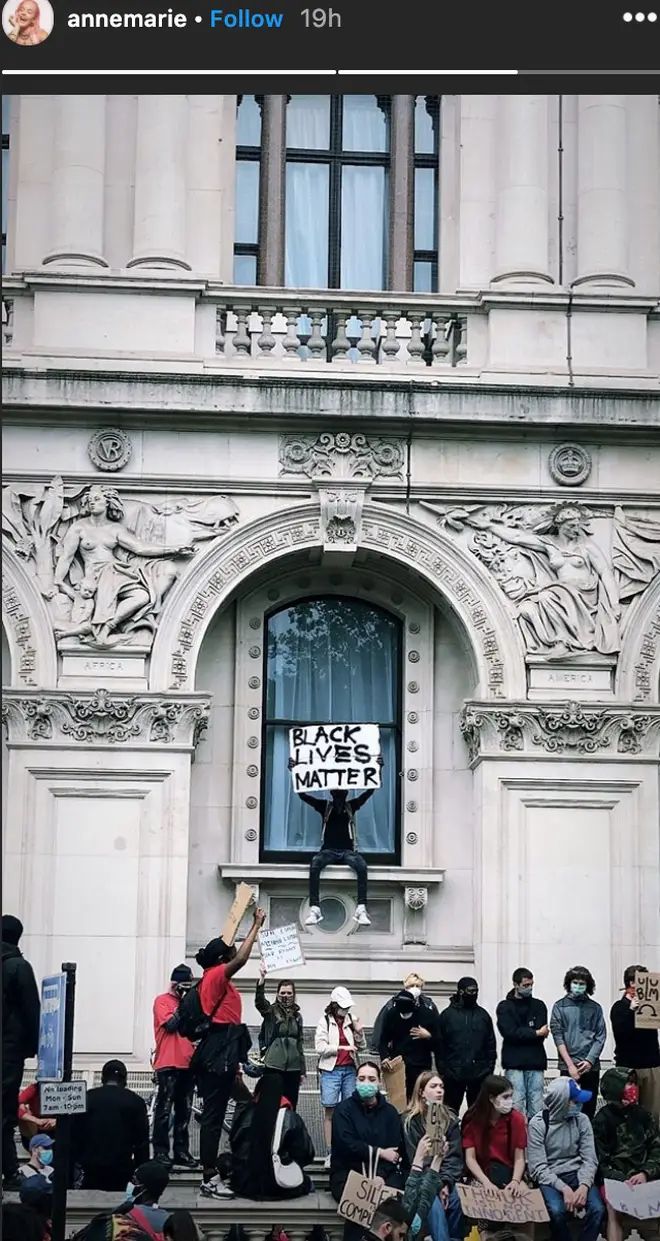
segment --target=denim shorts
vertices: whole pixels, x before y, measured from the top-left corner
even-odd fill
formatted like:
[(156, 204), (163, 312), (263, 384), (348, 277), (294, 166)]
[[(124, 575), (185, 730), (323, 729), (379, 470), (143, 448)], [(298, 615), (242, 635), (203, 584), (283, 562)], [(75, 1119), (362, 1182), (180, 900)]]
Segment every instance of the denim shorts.
[(338, 1067), (331, 1070), (319, 1070), (319, 1077), (321, 1102), (324, 1107), (335, 1107), (342, 1101), (348, 1098), (353, 1094), (356, 1085), (357, 1069), (351, 1065)]

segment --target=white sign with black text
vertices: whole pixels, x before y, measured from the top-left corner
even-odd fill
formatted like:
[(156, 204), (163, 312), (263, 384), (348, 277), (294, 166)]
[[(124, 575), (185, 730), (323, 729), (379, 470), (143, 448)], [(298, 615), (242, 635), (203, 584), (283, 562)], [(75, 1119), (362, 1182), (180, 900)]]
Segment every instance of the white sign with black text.
[(86, 1113), (86, 1082), (82, 1080), (68, 1082), (41, 1082), (40, 1087), (40, 1100), (41, 1114), (48, 1117), (67, 1116)]
[(267, 973), (282, 969), (286, 969), (306, 964), (295, 924), (289, 924), (282, 927), (261, 931), (258, 936), (262, 962)]
[(317, 724), (291, 728), (289, 732), (291, 766), (294, 792), (299, 793), (305, 792), (346, 790), (363, 791), (381, 788), (380, 745), (380, 726), (373, 724)]

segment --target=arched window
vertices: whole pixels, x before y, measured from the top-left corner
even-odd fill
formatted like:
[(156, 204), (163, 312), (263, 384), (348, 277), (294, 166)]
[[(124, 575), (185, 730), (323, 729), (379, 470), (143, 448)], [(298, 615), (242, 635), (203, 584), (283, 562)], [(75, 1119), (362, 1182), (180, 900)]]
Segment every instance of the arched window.
[(264, 762), (262, 808), (262, 857), (276, 860), (319, 851), (321, 836), (320, 816), (294, 793), (289, 768), (289, 729), (295, 725), (317, 723), (378, 723), (384, 766), (381, 787), (357, 814), (358, 848), (370, 859), (393, 863), (399, 857), (399, 817), (401, 625), (394, 615), (360, 600), (334, 596), (311, 598), (276, 611), (267, 620), (266, 667), (264, 713)]

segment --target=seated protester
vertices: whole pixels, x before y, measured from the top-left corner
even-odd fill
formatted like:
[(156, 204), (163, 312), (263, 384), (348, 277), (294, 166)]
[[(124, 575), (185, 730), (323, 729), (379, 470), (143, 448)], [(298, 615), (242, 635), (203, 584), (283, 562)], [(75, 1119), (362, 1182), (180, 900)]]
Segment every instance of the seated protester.
[(266, 972), (262, 964), (256, 988), (255, 1005), (263, 1020), (259, 1039), (265, 1073), (276, 1072), (283, 1076), (283, 1093), (289, 1101), (292, 1108), (296, 1111), (301, 1082), (305, 1077), (305, 1057), (303, 1041), (303, 1020), (296, 998), (295, 984), (287, 979), (278, 982), (275, 1000), (271, 1003), (266, 999), (265, 988)]
[(45, 1118), (41, 1116), (39, 1083), (36, 1082), (24, 1088), (19, 1094), (18, 1103), (18, 1125), (24, 1149), (29, 1150), (30, 1139), (40, 1133), (48, 1133), (53, 1134), (56, 1126), (56, 1118)]
[(605, 1216), (605, 1208), (598, 1190), (594, 1184), (597, 1166), (597, 1158), (591, 1121), (580, 1110), (583, 1104), (590, 1102), (589, 1092), (581, 1090), (573, 1080), (563, 1076), (552, 1082), (544, 1098), (545, 1108), (529, 1122), (527, 1159), (530, 1176), (541, 1191), (550, 1217), (551, 1241), (570, 1241), (569, 1218), (572, 1214), (581, 1218), (579, 1241), (597, 1241)]
[(131, 1179), (135, 1167), (149, 1161), (149, 1124), (145, 1100), (127, 1087), (128, 1069), (121, 1060), (110, 1060), (102, 1067), (102, 1086), (87, 1091), (87, 1113), (74, 1116), (72, 1127), (72, 1159), (83, 1171), (82, 1189), (121, 1193)]
[(362, 1234), (361, 1241), (403, 1241), (409, 1234), (409, 1216), (404, 1205), (399, 1197), (393, 1197), (382, 1202), (375, 1213), (368, 1231)]
[(166, 1221), (163, 1230), (164, 1241), (203, 1241), (203, 1235), (197, 1227), (192, 1215), (187, 1210), (174, 1210)]
[(411, 1237), (420, 1235), (435, 1241), (438, 1237), (444, 1241), (451, 1235), (442, 1210), (440, 1231), (434, 1224), (432, 1213), (439, 1203), (442, 1190), (441, 1171), (442, 1163), (448, 1150), (448, 1143), (444, 1142), (442, 1151), (438, 1154), (434, 1154), (434, 1142), (425, 1134), (420, 1140), (414, 1154), (410, 1173), (407, 1179), (403, 1197), (403, 1206), (411, 1221)]
[(54, 1142), (52, 1137), (45, 1133), (35, 1135), (29, 1142), (29, 1161), (22, 1165), (19, 1172), (21, 1178), (31, 1178), (38, 1175), (48, 1181), (52, 1175), (53, 1154)]
[[(660, 1179), (660, 1132), (657, 1121), (652, 1114), (639, 1105), (639, 1090), (634, 1070), (616, 1068), (606, 1071), (601, 1081), (601, 1094), (606, 1103), (597, 1113), (592, 1124), (599, 1167), (599, 1179), (621, 1181), (633, 1186)], [(629, 1224), (625, 1231), (638, 1227), (639, 1222), (619, 1214), (608, 1205), (607, 1241), (622, 1241), (624, 1233), (623, 1223)]]
[(487, 1188), (507, 1189), (514, 1197), (520, 1193), (525, 1169), (525, 1152), (527, 1137), (525, 1118), (513, 1108), (513, 1090), (510, 1082), (504, 1077), (490, 1074), (484, 1081), (475, 1102), (467, 1111), (462, 1122), (462, 1142), (467, 1170), (473, 1180)]
[[(463, 1175), (463, 1156), (460, 1127), (456, 1116), (444, 1106), (444, 1085), (440, 1076), (429, 1070), (420, 1075), (415, 1085), (411, 1105), (403, 1120), (404, 1139), (411, 1170), (403, 1200), (410, 1206), (413, 1192), (422, 1193), (425, 1212), (416, 1203), (416, 1210), (433, 1241), (459, 1241), (464, 1237), (466, 1229), (456, 1185)], [(422, 1148), (426, 1135), (426, 1122), (428, 1107), (432, 1102), (442, 1106), (445, 1125), (446, 1150), (431, 1177), (431, 1171), (436, 1161), (432, 1156), (432, 1145)], [(436, 1188), (431, 1193), (429, 1182)], [(424, 1179), (425, 1185), (416, 1184)]]
[(314, 1147), (303, 1120), (293, 1109), (289, 1100), (282, 1093), (282, 1074), (265, 1074), (256, 1085), (253, 1099), (237, 1107), (230, 1136), (231, 1158), (231, 1188), (237, 1196), (258, 1200), (297, 1198), (311, 1192), (314, 1186), (303, 1168), (314, 1160)]
[(30, 1208), (38, 1218), (40, 1223), (42, 1241), (50, 1241), (51, 1235), (52, 1200), (53, 1200), (52, 1181), (48, 1180), (41, 1174), (24, 1179), (19, 1192), (20, 1201), (26, 1207)]
[(369, 1166), (377, 1149), (379, 1156), (374, 1174), (383, 1178), (386, 1185), (403, 1189), (407, 1160), (401, 1118), (395, 1108), (387, 1102), (381, 1093), (381, 1071), (375, 1063), (367, 1062), (359, 1066), (355, 1092), (335, 1108), (332, 1123), (332, 1142), (330, 1172), (330, 1190), (336, 1201), (340, 1201), (349, 1172), (353, 1170), (360, 1173)]
[(382, 1023), (380, 1042), (378, 1050), (382, 1066), (386, 1070), (391, 1067), (391, 1062), (399, 1057), (403, 1059), (405, 1067), (407, 1101), (411, 1100), (417, 1079), (421, 1073), (433, 1067), (433, 1047), (437, 1043), (439, 1016), (421, 1000), (421, 990), (415, 995), (405, 988), (395, 996), (392, 1007), (386, 1012)]
[(161, 1160), (150, 1160), (139, 1166), (133, 1174), (133, 1181), (127, 1185), (125, 1200), (112, 1213), (98, 1215), (78, 1234), (74, 1235), (73, 1241), (146, 1241), (163, 1241), (165, 1225), (170, 1215), (170, 1210), (159, 1207), (158, 1203), (169, 1182), (169, 1170)]

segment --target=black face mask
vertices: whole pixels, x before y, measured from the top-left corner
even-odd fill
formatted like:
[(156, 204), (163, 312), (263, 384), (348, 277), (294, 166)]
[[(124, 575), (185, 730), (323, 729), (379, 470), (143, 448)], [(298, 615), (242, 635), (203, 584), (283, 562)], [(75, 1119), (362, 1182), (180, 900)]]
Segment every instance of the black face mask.
[(479, 993), (471, 992), (472, 993), (462, 992), (461, 995), (463, 1006), (466, 1008), (472, 1008), (476, 1007)]

